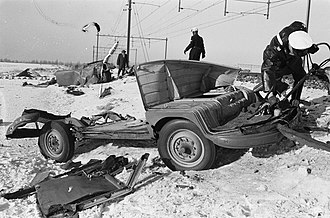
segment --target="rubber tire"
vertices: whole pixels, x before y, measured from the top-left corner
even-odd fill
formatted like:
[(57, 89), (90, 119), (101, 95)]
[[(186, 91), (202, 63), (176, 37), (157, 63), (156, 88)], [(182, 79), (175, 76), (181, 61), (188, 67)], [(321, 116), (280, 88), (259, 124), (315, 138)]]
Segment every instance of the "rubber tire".
[[(65, 162), (69, 160), (73, 157), (75, 148), (74, 143), (74, 138), (70, 130), (69, 126), (62, 122), (58, 121), (52, 121), (45, 124), (41, 130), (41, 133), (38, 140), (38, 144), (40, 149), (41, 154), (45, 157), (55, 160), (59, 162)], [(57, 152), (50, 147), (49, 140), (55, 140), (59, 147)]]
[[(180, 120), (176, 119), (171, 121), (164, 125), (159, 134), (159, 138), (157, 142), (158, 150), (161, 157), (163, 161), (167, 167), (174, 171), (187, 170), (205, 170), (211, 168), (215, 160), (216, 156), (216, 149), (214, 144), (210, 140), (206, 139), (202, 133), (197, 126), (193, 123), (189, 121), (185, 120)], [(196, 160), (186, 161), (183, 156), (180, 156), (180, 149), (176, 149), (174, 145), (177, 144), (177, 148), (180, 147), (182, 148), (181, 141), (185, 141), (188, 146), (193, 144), (189, 143), (191, 140), (199, 149), (193, 148), (197, 151)], [(186, 152), (181, 152), (181, 154), (188, 155)], [(191, 149), (187, 148), (191, 153)], [(175, 141), (171, 142), (174, 138)], [(182, 145), (185, 146), (185, 142)]]

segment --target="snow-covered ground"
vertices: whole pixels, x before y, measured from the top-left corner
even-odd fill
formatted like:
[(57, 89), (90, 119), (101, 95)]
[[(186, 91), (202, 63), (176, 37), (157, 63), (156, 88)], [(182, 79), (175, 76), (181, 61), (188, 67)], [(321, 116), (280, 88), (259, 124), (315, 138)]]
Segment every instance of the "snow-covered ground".
[[(241, 150), (220, 149), (217, 158), (217, 163), (214, 168), (206, 171), (173, 172), (163, 165), (155, 164), (152, 160), (159, 157), (155, 143), (151, 141), (112, 141), (104, 140), (94, 141), (90, 140), (77, 151), (73, 160), (86, 162), (90, 159), (104, 159), (110, 155), (122, 155), (132, 160), (140, 158), (144, 153), (151, 153), (146, 166), (141, 176), (142, 181), (135, 192), (120, 200), (87, 210), (78, 213), (80, 217), (215, 217), (294, 218), (321, 217), (330, 217), (330, 153), (303, 145), (299, 145), (285, 139), (279, 144), (257, 149)], [(0, 79), (0, 140), (0, 189), (1, 193), (11, 192), (28, 185), (37, 173), (46, 170), (52, 170), (56, 173), (62, 172), (61, 164), (46, 159), (40, 154), (36, 138), (5, 140), (5, 132), (9, 124), (16, 118), (20, 116), (24, 109), (34, 108), (47, 111), (55, 114), (67, 114), (71, 112), (73, 117), (90, 116), (98, 113), (105, 109), (113, 107), (113, 111), (124, 115), (128, 114), (137, 118), (144, 118), (144, 110), (135, 78), (129, 77), (109, 83), (93, 85), (79, 88), (86, 94), (79, 96), (74, 96), (65, 93), (65, 88), (52, 85), (45, 88), (22, 86), (23, 82), (27, 82), (37, 84), (43, 81), (24, 79)], [(312, 104), (305, 108), (308, 112), (305, 123), (320, 127), (310, 133), (314, 138), (324, 142), (330, 141), (330, 136), (328, 132), (330, 120), (330, 99), (324, 90), (314, 89), (304, 89), (303, 98)], [(27, 198), (18, 200), (7, 200), (0, 197), (0, 217), (41, 217), (36, 204), (36, 199), (34, 195)], [(102, 99), (98, 98), (101, 86), (103, 90), (109, 86), (113, 88), (111, 94)], [(251, 88), (255, 84), (245, 83), (241, 84)], [(53, 70), (49, 69), (49, 77), (53, 76)], [(9, 69), (0, 72), (10, 73)], [(18, 70), (25, 70), (25, 66)]]

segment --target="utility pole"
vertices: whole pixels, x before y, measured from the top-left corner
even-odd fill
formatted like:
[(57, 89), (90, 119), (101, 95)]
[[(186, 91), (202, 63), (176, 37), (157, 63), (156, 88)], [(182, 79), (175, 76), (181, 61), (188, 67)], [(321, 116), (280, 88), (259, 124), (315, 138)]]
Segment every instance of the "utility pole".
[[(309, 24), (310, 16), (311, 4), (311, 0), (306, 0), (308, 1), (307, 4), (307, 12), (306, 25), (307, 33), (309, 30)], [(307, 60), (306, 56), (304, 56), (303, 61), (303, 67), (305, 67), (305, 63), (306, 65), (308, 58)]]
[(128, 0), (128, 24), (127, 39), (127, 64), (129, 64), (129, 60), (130, 46), (130, 30), (131, 26), (130, 28), (131, 24), (131, 14), (132, 6), (131, 8), (132, 2), (132, 0)]
[(306, 26), (308, 32), (309, 26), (310, 15), (311, 5), (311, 0), (308, 0), (308, 4), (307, 13)]
[(97, 32), (97, 36), (96, 39), (97, 37), (96, 48), (96, 61), (98, 61), (98, 55), (99, 41), (99, 32)]

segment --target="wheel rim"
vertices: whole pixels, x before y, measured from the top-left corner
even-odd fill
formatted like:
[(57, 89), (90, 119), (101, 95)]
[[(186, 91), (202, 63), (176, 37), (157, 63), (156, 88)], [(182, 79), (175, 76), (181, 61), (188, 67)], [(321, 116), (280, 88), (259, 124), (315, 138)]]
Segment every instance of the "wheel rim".
[(63, 150), (63, 141), (60, 132), (57, 131), (53, 129), (46, 135), (45, 140), (45, 148), (49, 155), (53, 157), (57, 157), (60, 156)]
[(186, 129), (179, 129), (172, 133), (168, 139), (167, 143), (167, 147), (170, 157), (175, 163), (184, 167), (193, 167), (199, 164), (203, 159), (205, 151), (204, 145), (202, 139), (198, 135), (191, 131)]

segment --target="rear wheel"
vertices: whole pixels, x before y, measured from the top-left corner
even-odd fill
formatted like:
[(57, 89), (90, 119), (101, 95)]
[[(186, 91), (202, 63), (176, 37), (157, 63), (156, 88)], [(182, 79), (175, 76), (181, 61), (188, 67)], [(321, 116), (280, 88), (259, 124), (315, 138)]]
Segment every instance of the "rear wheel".
[(161, 130), (159, 134), (159, 138), (157, 142), (158, 146), (158, 150), (161, 157), (164, 163), (172, 170), (204, 170), (210, 168), (213, 164), (215, 159), (216, 153), (215, 145), (209, 140), (205, 138), (197, 126), (193, 123), (189, 121), (185, 120), (174, 120), (167, 123)]
[(74, 138), (70, 130), (69, 126), (62, 122), (56, 121), (52, 121), (45, 124), (41, 130), (41, 133), (39, 137), (38, 144), (41, 152), (46, 158), (50, 158), (59, 162), (65, 162), (69, 160), (73, 157), (75, 147), (74, 146)]

